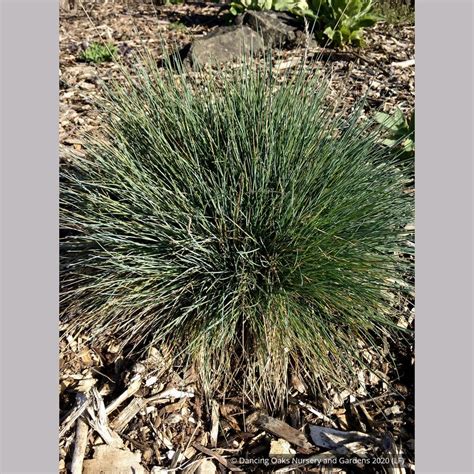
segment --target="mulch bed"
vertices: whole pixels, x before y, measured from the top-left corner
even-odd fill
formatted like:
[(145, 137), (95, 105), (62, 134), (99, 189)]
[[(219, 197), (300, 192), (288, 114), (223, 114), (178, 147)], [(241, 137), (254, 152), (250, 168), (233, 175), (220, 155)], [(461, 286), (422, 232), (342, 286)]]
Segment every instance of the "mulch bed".
[[(306, 391), (304, 380), (292, 380), (287, 413), (267, 417), (260, 407), (251, 405), (237, 395), (213, 400), (208, 413), (197, 389), (195, 373), (173, 366), (172, 359), (163, 348), (156, 348), (142, 360), (129, 360), (120, 353), (114, 341), (100, 347), (90, 347), (79, 338), (67, 336), (60, 343), (60, 472), (70, 472), (80, 466), (84, 457), (84, 472), (100, 472), (106, 465), (113, 472), (201, 472), (230, 472), (237, 469), (239, 457), (262, 459), (279, 452), (285, 461), (294, 456), (313, 459), (313, 464), (302, 467), (269, 466), (252, 464), (240, 465), (241, 472), (414, 472), (414, 365), (412, 341), (394, 350), (397, 359), (390, 365), (382, 363), (368, 349), (363, 354), (374, 373), (361, 372), (354, 387), (341, 393), (328, 386), (324, 396), (313, 398)], [(191, 42), (194, 37), (208, 33), (224, 23), (221, 5), (204, 3), (154, 7), (147, 2), (85, 2), (74, 12), (60, 12), (60, 123), (59, 128), (61, 155), (68, 149), (81, 151), (85, 133), (100, 133), (100, 122), (94, 103), (101, 93), (101, 81), (121, 77), (121, 66), (115, 62), (96, 64), (81, 62), (78, 58), (85, 46), (92, 41), (108, 40), (117, 45), (125, 64), (131, 63), (131, 53), (145, 48), (153, 51), (159, 58), (162, 41), (182, 47)], [(378, 110), (390, 112), (398, 107), (408, 114), (414, 109), (414, 25), (390, 25), (381, 23), (366, 31), (366, 45), (363, 49), (328, 50), (312, 44), (306, 54), (318, 59), (315, 64), (331, 73), (330, 95), (350, 108), (366, 93), (365, 113), (369, 115)], [(340, 445), (319, 443), (315, 431), (326, 428), (351, 433), (348, 452), (341, 451)], [(397, 302), (401, 315), (399, 325), (414, 328), (413, 294)], [(300, 48), (278, 51), (276, 60), (282, 68), (291, 67), (305, 52)], [(362, 455), (366, 451), (373, 464), (330, 464), (339, 455), (350, 457)], [(384, 464), (383, 457), (388, 454), (403, 457), (406, 466), (402, 469)], [(325, 463), (333, 471), (322, 471), (317, 462)]]

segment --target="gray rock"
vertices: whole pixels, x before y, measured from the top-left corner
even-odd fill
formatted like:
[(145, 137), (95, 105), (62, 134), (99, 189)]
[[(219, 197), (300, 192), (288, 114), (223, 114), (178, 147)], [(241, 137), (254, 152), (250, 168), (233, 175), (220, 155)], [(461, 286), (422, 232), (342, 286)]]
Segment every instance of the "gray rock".
[(262, 37), (249, 27), (237, 25), (230, 27), (221, 27), (207, 36), (201, 38), (195, 39), (186, 55), (185, 62), (189, 62), (194, 66), (198, 64), (224, 63), (242, 58), (243, 55), (257, 54), (263, 51), (264, 45)]
[(279, 47), (294, 43), (297, 39), (300, 32), (300, 24), (296, 21), (294, 17), (289, 14), (283, 12), (263, 11), (254, 11), (248, 10), (236, 19), (237, 24), (247, 25), (263, 37), (265, 46)]

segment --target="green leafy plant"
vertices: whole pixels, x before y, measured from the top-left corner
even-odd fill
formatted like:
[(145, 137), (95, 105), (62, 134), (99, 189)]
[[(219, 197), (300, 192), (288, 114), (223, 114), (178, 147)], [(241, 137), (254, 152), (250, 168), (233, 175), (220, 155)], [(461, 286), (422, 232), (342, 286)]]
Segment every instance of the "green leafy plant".
[(264, 10), (285, 11), (293, 13), (300, 16), (309, 13), (308, 4), (306, 0), (238, 0), (230, 3), (229, 12), (233, 15), (237, 15), (247, 10), (255, 10), (259, 11)]
[(61, 314), (68, 333), (78, 332), (97, 343), (113, 335), (127, 352), (135, 353), (154, 345), (168, 348), (178, 364), (192, 364), (199, 375), (200, 385), (208, 398), (217, 390), (241, 390), (248, 398), (274, 411), (284, 406), (291, 375), (296, 373), (315, 392), (321, 382), (329, 380), (338, 387), (350, 384), (365, 365), (360, 348), (369, 347), (383, 358), (381, 337), (399, 338), (396, 310), (391, 305), (392, 295), (409, 282), (404, 278), (411, 273), (409, 232), (403, 229), (413, 219), (413, 200), (405, 191), (404, 175), (386, 157), (371, 124), (360, 123), (358, 111), (347, 120), (334, 115), (326, 103), (324, 82), (304, 69), (280, 82), (269, 65), (251, 63), (212, 75), (159, 69), (154, 62), (136, 71), (134, 78), (109, 88), (103, 109), (102, 135), (87, 142), (85, 156), (75, 156), (61, 169)]
[(397, 108), (393, 114), (391, 115), (379, 111), (375, 116), (375, 120), (385, 128), (388, 133), (388, 137), (382, 140), (383, 144), (390, 147), (395, 146), (399, 147), (407, 156), (413, 156), (415, 148), (415, 130), (414, 126), (415, 122), (415, 116), (414, 111), (408, 119), (401, 110)]
[(247, 10), (265, 10), (286, 11), (300, 17), (305, 17), (314, 22), (316, 35), (320, 41), (328, 40), (332, 45), (337, 46), (348, 44), (361, 46), (363, 38), (363, 29), (374, 25), (379, 18), (373, 12), (372, 0), (256, 0), (238, 0), (230, 4), (230, 14), (237, 15)]
[(358, 46), (362, 44), (364, 28), (372, 26), (377, 22), (378, 17), (374, 15), (373, 10), (372, 0), (310, 0), (310, 8), (316, 21), (318, 34), (321, 41), (325, 37), (330, 40), (331, 44), (338, 46), (345, 44), (350, 44)]
[(80, 58), (81, 60), (89, 62), (98, 63), (106, 62), (114, 60), (118, 52), (116, 46), (112, 44), (106, 44), (93, 42), (81, 53)]
[(233, 15), (237, 15), (247, 10), (255, 10), (259, 11), (264, 10), (271, 10), (273, 6), (273, 0), (239, 0), (230, 3), (229, 12)]

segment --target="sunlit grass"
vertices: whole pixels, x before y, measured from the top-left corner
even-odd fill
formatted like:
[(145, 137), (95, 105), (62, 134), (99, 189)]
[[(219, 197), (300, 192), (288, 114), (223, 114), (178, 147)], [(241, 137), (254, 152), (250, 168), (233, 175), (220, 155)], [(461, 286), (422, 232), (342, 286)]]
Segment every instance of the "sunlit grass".
[(409, 272), (410, 235), (403, 229), (413, 218), (413, 197), (405, 191), (405, 178), (393, 161), (385, 158), (372, 123), (361, 123), (357, 111), (348, 120), (336, 117), (325, 99), (325, 82), (320, 78), (310, 78), (303, 70), (281, 82), (276, 81), (267, 60), (264, 66), (252, 67), (248, 63), (224, 75), (177, 73), (171, 70), (162, 71), (149, 63), (136, 78), (110, 88), (103, 112), (102, 138), (88, 144), (86, 157), (77, 157), (61, 171), (61, 217), (64, 236), (61, 243), (61, 286), (63, 319), (69, 319), (70, 330), (78, 330), (93, 340), (115, 335), (127, 349), (143, 350), (152, 345), (169, 347), (177, 360), (195, 364), (206, 394), (228, 387), (241, 388), (249, 398), (274, 410), (283, 404), (290, 373), (300, 373), (308, 386), (317, 385), (319, 376), (340, 385), (349, 382), (360, 365), (358, 339), (377, 350), (381, 335), (397, 335), (391, 299)]

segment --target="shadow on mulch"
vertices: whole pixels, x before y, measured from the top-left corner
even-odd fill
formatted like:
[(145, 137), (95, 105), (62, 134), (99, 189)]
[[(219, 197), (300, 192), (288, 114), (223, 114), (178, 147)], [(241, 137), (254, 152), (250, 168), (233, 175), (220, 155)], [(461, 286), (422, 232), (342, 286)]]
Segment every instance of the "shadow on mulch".
[[(210, 28), (220, 26), (226, 26), (231, 24), (225, 13), (228, 5), (224, 4), (192, 3), (193, 6), (208, 6), (212, 5), (213, 9), (208, 12), (198, 13), (194, 12), (190, 13), (179, 11), (172, 12), (166, 11), (169, 20), (173, 22), (179, 22), (188, 27), (205, 26)], [(160, 12), (165, 14), (165, 11)]]

